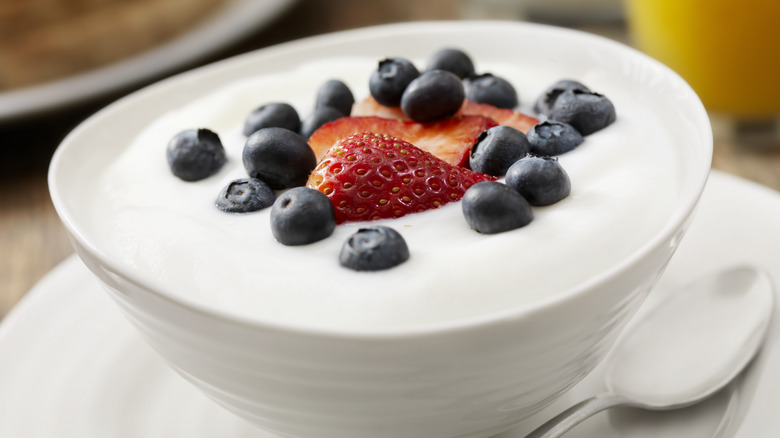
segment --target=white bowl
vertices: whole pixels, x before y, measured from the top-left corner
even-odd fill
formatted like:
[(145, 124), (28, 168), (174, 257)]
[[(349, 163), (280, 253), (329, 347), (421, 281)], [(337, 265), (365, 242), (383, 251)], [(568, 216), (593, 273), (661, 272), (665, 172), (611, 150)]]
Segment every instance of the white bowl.
[[(301, 437), (488, 437), (506, 429), (544, 407), (588, 374), (607, 352), (621, 328), (633, 314), (662, 273), (687, 228), (709, 172), (713, 141), (707, 116), (695, 93), (672, 71), (636, 51), (603, 38), (559, 28), (508, 22), (440, 22), (403, 24), (350, 31), (303, 40), (263, 50), (174, 77), (118, 101), (79, 126), (64, 141), (53, 158), (49, 176), (52, 199), (79, 256), (104, 285), (106, 290), (147, 340), (174, 369), (223, 406), (279, 435)], [(91, 230), (87, 206), (100, 202), (90, 196), (95, 177), (128, 143), (136, 133), (160, 115), (226, 83), (260, 73), (283, 72), (309, 60), (344, 54), (375, 57), (398, 53), (421, 58), (443, 46), (456, 46), (489, 60), (534, 53), (543, 62), (564, 62), (574, 66), (600, 65), (607, 76), (618, 78), (663, 120), (664, 128), (679, 137), (682, 170), (678, 202), (664, 226), (626, 259), (602, 272), (594, 273), (593, 280), (542, 301), (465, 321), (407, 330), (361, 333), (294, 327), (235, 315), (165, 290), (101, 247)]]

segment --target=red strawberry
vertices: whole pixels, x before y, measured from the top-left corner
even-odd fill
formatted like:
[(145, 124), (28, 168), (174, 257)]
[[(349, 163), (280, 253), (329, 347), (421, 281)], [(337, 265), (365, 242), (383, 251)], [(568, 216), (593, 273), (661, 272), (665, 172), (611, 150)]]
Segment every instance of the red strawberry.
[(492, 119), (500, 125), (510, 126), (524, 133), (528, 132), (532, 126), (540, 122), (538, 119), (520, 112), (509, 109), (502, 109), (489, 104), (478, 103), (466, 99), (458, 114), (467, 115), (481, 115)]
[(354, 103), (350, 115), (355, 116), (360, 116), (364, 117), (369, 116), (374, 116), (392, 119), (405, 120), (410, 120), (403, 112), (400, 106), (394, 107), (385, 106), (376, 101), (370, 94), (369, 96), (362, 100)]
[[(531, 126), (536, 124), (540, 121), (533, 117), (520, 112), (509, 109), (502, 109), (489, 104), (483, 104), (464, 99), (464, 103), (456, 116), (470, 115), (472, 116), (477, 115), (487, 117), (493, 119), (496, 123), (513, 127), (525, 133), (527, 133)], [(380, 104), (370, 96), (365, 99), (354, 104), (351, 115), (356, 116), (376, 116), (404, 120), (408, 120), (400, 107), (387, 107)]]
[(376, 117), (345, 117), (325, 124), (313, 133), (308, 142), (319, 160), (333, 145), (343, 138), (352, 134), (362, 132), (370, 132), (387, 135), (407, 141), (452, 165), (459, 166), (465, 166), (468, 162), (470, 152), (480, 133), (496, 125), (493, 120), (480, 116), (464, 116), (440, 119), (436, 121), (423, 123)]
[(307, 185), (320, 191), (329, 197), (335, 209), (337, 222), (374, 220), (385, 218), (394, 218), (438, 207), (446, 203), (460, 200), (468, 188), (478, 182), (493, 179), (489, 176), (451, 165), (405, 141), (387, 135), (364, 132), (351, 135), (341, 140), (328, 151), (310, 176)]

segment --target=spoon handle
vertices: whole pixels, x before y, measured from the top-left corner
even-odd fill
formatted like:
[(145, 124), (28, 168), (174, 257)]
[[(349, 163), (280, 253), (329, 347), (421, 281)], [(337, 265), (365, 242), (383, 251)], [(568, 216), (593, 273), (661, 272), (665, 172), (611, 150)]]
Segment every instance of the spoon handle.
[(603, 393), (578, 403), (567, 409), (540, 426), (529, 434), (524, 438), (556, 438), (561, 436), (586, 419), (599, 412), (606, 409), (617, 405), (630, 404), (627, 398), (611, 393)]

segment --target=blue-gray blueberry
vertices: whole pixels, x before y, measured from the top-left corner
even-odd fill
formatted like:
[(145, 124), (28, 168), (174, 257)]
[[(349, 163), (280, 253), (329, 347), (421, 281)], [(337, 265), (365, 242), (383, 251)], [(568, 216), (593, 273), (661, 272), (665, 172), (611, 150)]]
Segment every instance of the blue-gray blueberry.
[(244, 166), (250, 177), (262, 179), (269, 187), (276, 190), (304, 185), (309, 175), (316, 165), (316, 158), (314, 153), (302, 136), (297, 133), (282, 128), (272, 127), (258, 130), (247, 138), (242, 155)]
[(565, 91), (576, 90), (584, 92), (590, 92), (590, 89), (579, 81), (568, 79), (562, 79), (549, 86), (538, 98), (534, 105), (534, 109), (537, 113), (545, 116), (549, 116), (551, 110), (558, 97)]
[(504, 176), (510, 166), (530, 152), (530, 144), (524, 133), (509, 126), (498, 125), (479, 134), (470, 154), (469, 163), (471, 170), (498, 177)]
[(287, 103), (277, 102), (271, 102), (263, 105), (255, 109), (249, 114), (245, 120), (243, 130), (243, 135), (248, 136), (260, 129), (272, 127), (280, 127), (295, 132), (299, 131), (301, 122), (299, 115), (294, 107)]
[(392, 228), (381, 226), (373, 226), (360, 228), (357, 232), (350, 236), (343, 246), (339, 257), (340, 265), (358, 271), (375, 271), (388, 269), (399, 265), (409, 259), (410, 255), (408, 247), (402, 235)]
[(562, 154), (572, 150), (583, 143), (584, 139), (580, 132), (575, 129), (571, 125), (556, 121), (548, 120), (539, 123), (531, 127), (527, 134), (527, 138), (530, 145), (531, 151), (534, 155), (553, 156)]
[(454, 115), (462, 106), (464, 99), (464, 90), (460, 78), (451, 72), (440, 70), (432, 70), (423, 73), (411, 82), (402, 94), (401, 108), (406, 116), (417, 122), (426, 122)]
[(516, 191), (499, 182), (489, 181), (482, 181), (469, 188), (463, 196), (461, 204), (464, 217), (471, 228), (483, 234), (495, 234), (526, 226), (533, 220), (534, 214), (530, 205), (526, 199)]
[(301, 123), (300, 133), (303, 138), (307, 139), (321, 126), (326, 123), (340, 118), (344, 116), (338, 109), (328, 106), (321, 106), (314, 109)]
[(598, 93), (570, 90), (562, 93), (556, 100), (549, 114), (550, 119), (571, 125), (584, 136), (591, 134), (615, 122), (616, 118), (616, 111), (612, 102), (606, 97)]
[(315, 102), (315, 108), (324, 107), (331, 107), (337, 110), (344, 116), (349, 116), (351, 112), (352, 107), (355, 102), (354, 96), (349, 88), (343, 81), (335, 79), (331, 79), (321, 85), (317, 92)]
[(256, 178), (243, 178), (232, 181), (221, 190), (216, 200), (216, 204), (217, 208), (225, 212), (232, 213), (248, 213), (258, 211), (269, 207), (274, 203), (275, 197), (275, 192), (262, 181)]
[(426, 71), (437, 70), (444, 70), (453, 73), (462, 79), (475, 76), (475, 68), (473, 62), (467, 53), (459, 49), (451, 48), (444, 48), (437, 51), (429, 57), (426, 67)]
[(519, 99), (515, 89), (507, 80), (489, 73), (485, 73), (474, 77), (463, 80), (463, 84), (465, 89), (465, 97), (470, 100), (475, 102), (493, 105), (499, 108), (510, 109), (517, 107), (519, 103)]
[(373, 71), (369, 79), (369, 91), (373, 98), (379, 103), (385, 106), (396, 107), (400, 105), (402, 96), (404, 91), (411, 81), (418, 77), (420, 73), (413, 63), (406, 59), (397, 57), (392, 57), (379, 61), (377, 69)]
[(285, 245), (290, 246), (304, 245), (319, 241), (330, 236), (335, 229), (336, 223), (335, 213), (332, 205), (327, 196), (317, 190), (305, 187), (296, 187), (281, 194), (276, 200), (271, 208), (270, 219), (271, 231), (276, 240)]
[(169, 141), (166, 151), (167, 162), (173, 174), (185, 181), (197, 181), (216, 174), (227, 161), (227, 155), (218, 135), (209, 129), (188, 129), (177, 134)]
[(544, 206), (556, 203), (568, 196), (571, 190), (571, 182), (568, 175), (555, 157), (528, 155), (514, 163), (507, 172), (505, 181), (506, 185), (519, 192), (532, 206)]

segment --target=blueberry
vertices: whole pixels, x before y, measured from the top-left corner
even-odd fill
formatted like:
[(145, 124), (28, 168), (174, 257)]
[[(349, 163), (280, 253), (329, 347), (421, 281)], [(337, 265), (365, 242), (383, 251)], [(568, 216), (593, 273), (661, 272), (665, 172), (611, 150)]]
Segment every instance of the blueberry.
[(271, 127), (259, 130), (248, 137), (243, 150), (243, 164), (250, 177), (262, 179), (271, 188), (275, 190), (303, 185), (316, 165), (316, 156), (305, 140), (298, 134), (282, 128)]
[(339, 261), (342, 266), (358, 271), (377, 271), (392, 268), (408, 260), (410, 255), (406, 242), (396, 230), (383, 226), (371, 226), (373, 227), (362, 228), (347, 239), (342, 248)]
[(479, 134), (470, 154), (469, 164), (472, 170), (498, 177), (504, 176), (508, 168), (515, 162), (530, 152), (530, 145), (524, 133), (512, 127), (499, 125), (491, 128)]
[(466, 53), (458, 49), (450, 48), (445, 48), (436, 52), (428, 59), (428, 63), (426, 67), (426, 71), (437, 70), (445, 70), (453, 73), (462, 79), (475, 76), (475, 68), (472, 60)]
[(502, 78), (489, 73), (485, 73), (475, 77), (464, 80), (466, 98), (472, 101), (480, 103), (490, 104), (499, 108), (511, 109), (516, 107), (519, 103), (518, 97), (514, 88), (509, 82)]
[(327, 196), (317, 190), (304, 187), (296, 187), (281, 194), (271, 207), (270, 222), (273, 236), (281, 243), (289, 246), (309, 244), (329, 237), (334, 231), (336, 224), (335, 212), (331, 203)]
[(454, 115), (462, 106), (464, 98), (464, 90), (460, 78), (451, 72), (440, 70), (426, 71), (411, 82), (404, 92), (401, 101), (401, 110), (411, 119), (418, 122), (430, 121)]
[(553, 204), (567, 197), (570, 193), (571, 185), (568, 175), (555, 157), (529, 155), (517, 161), (508, 169), (506, 176), (506, 185), (516, 190), (533, 206), (544, 206)]
[(258, 211), (266, 208), (272, 205), (275, 199), (275, 193), (262, 181), (256, 178), (235, 179), (222, 189), (216, 200), (216, 204), (217, 208), (225, 212), (232, 213), (246, 213)]
[(521, 194), (501, 183), (491, 181), (481, 181), (468, 189), (462, 199), (462, 210), (465, 218), (470, 227), (483, 234), (494, 234), (522, 227), (528, 224), (533, 220), (534, 216), (531, 206)]
[(347, 85), (343, 81), (333, 79), (327, 81), (321, 85), (317, 92), (315, 103), (315, 108), (324, 107), (331, 107), (337, 110), (344, 116), (349, 116), (353, 105), (355, 101), (353, 94)]
[(590, 92), (589, 88), (583, 84), (577, 81), (568, 79), (564, 79), (558, 81), (546, 89), (544, 93), (535, 101), (534, 110), (539, 114), (548, 116), (556, 100), (564, 91), (575, 90), (586, 92)]
[(379, 62), (376, 70), (371, 74), (369, 82), (369, 90), (374, 99), (381, 104), (390, 107), (396, 107), (400, 105), (402, 94), (411, 81), (419, 76), (419, 72), (415, 66), (409, 61), (403, 58), (388, 58)]
[(581, 134), (569, 124), (555, 121), (545, 121), (531, 127), (527, 134), (527, 138), (533, 154), (550, 156), (559, 155), (574, 149), (581, 144), (584, 140)]
[(300, 133), (303, 138), (307, 139), (321, 126), (326, 123), (343, 117), (343, 114), (336, 108), (328, 106), (322, 106), (314, 109), (303, 121), (300, 129)]
[(298, 113), (290, 104), (276, 102), (266, 104), (259, 107), (252, 111), (246, 118), (243, 129), (243, 135), (248, 136), (261, 128), (276, 127), (280, 127), (295, 132), (299, 131), (301, 122)]
[(610, 100), (601, 94), (574, 90), (570, 90), (562, 93), (556, 100), (550, 112), (549, 117), (554, 120), (569, 124), (585, 136), (602, 129), (617, 120), (614, 106)]
[(190, 129), (181, 132), (174, 136), (168, 144), (166, 154), (169, 167), (174, 175), (186, 181), (197, 181), (208, 177), (217, 173), (227, 160), (226, 152), (218, 135), (209, 129)]

